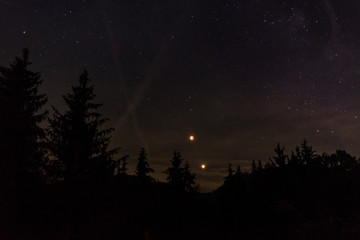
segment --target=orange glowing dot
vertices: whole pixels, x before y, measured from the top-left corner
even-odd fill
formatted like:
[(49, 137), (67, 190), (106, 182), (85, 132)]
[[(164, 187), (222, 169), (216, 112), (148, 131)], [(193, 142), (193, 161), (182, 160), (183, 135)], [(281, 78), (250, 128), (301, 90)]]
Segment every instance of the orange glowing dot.
[(205, 163), (204, 165), (203, 163), (201, 166), (202, 169), (205, 169), (206, 167)]
[(189, 138), (190, 141), (194, 141), (195, 139), (193, 135), (192, 134)]

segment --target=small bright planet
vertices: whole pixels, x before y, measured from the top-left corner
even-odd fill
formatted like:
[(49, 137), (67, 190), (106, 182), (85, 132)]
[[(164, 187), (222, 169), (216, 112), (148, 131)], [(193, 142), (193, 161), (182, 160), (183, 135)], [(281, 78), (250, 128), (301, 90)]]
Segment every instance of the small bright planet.
[(194, 141), (195, 139), (195, 138), (192, 134), (189, 138), (190, 141)]
[(202, 169), (205, 169), (206, 167), (205, 163), (204, 165), (203, 163), (201, 166)]

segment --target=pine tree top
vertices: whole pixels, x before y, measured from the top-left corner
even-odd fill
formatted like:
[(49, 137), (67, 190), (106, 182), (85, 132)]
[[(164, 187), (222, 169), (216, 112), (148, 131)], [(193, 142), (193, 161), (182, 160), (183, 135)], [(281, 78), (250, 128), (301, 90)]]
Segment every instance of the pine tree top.
[[(122, 173), (126, 170), (126, 156), (115, 161), (114, 156), (119, 152), (119, 148), (110, 149), (111, 133), (115, 130), (112, 128), (102, 128), (103, 124), (109, 120), (96, 110), (103, 104), (93, 103), (96, 96), (94, 93), (94, 88), (90, 83), (86, 69), (79, 77), (78, 84), (72, 87), (72, 92), (63, 96), (65, 102), (69, 109), (63, 114), (58, 111), (54, 107), (54, 113), (53, 118), (49, 120), (51, 126), (49, 132), (51, 149), (52, 153), (57, 160), (63, 162), (66, 176), (71, 178), (77, 175), (113, 175), (116, 169)], [(122, 161), (123, 166), (120, 165)]]

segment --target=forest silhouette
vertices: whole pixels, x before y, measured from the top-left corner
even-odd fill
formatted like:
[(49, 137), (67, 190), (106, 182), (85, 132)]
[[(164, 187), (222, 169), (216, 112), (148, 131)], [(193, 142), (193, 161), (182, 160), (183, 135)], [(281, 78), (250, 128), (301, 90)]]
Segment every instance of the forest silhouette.
[(47, 102), (47, 95), (38, 93), (38, 89), (42, 82), (40, 73), (30, 71), (29, 51), (24, 48), (22, 57), (18, 57), (7, 67), (0, 67), (0, 232), (0, 239), (288, 239), (360, 239), (360, 161), (342, 149), (330, 154), (317, 154), (305, 139), (289, 155), (285, 155), (285, 147), (278, 143), (274, 150), (274, 155), (266, 161), (252, 162), (250, 171), (242, 171), (240, 166), (224, 165), (224, 183), (211, 193), (201, 193), (190, 165), (176, 149), (169, 157), (169, 167), (165, 170), (166, 182), (157, 181), (149, 175), (157, 170), (152, 168), (144, 148), (140, 149), (134, 176), (127, 172), (128, 155), (119, 155), (120, 148), (110, 148), (112, 129), (102, 127), (109, 120), (100, 113), (101, 104), (97, 103), (95, 91), (86, 71), (81, 74), (78, 80), (63, 98), (66, 108), (63, 113), (52, 105), (51, 114), (44, 108)]

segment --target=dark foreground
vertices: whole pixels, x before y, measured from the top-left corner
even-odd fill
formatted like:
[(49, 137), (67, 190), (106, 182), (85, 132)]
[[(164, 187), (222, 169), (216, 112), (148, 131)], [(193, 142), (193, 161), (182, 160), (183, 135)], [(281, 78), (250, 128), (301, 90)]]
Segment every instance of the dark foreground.
[[(101, 181), (80, 181), (75, 184), (68, 185), (64, 183), (50, 185), (30, 182), (2, 199), (1, 230), (0, 239), (136, 239), (360, 239), (360, 211), (358, 205), (358, 194), (353, 193), (350, 185), (326, 184), (321, 186), (321, 183), (330, 179), (312, 179), (312, 184), (301, 178), (303, 184), (299, 184), (297, 189), (279, 190), (276, 186), (286, 187), (286, 184), (273, 185), (273, 189), (268, 188), (270, 184), (276, 184), (276, 180), (281, 182), (281, 173), (276, 174), (280, 178), (263, 183), (260, 177), (256, 180), (252, 177), (253, 185), (257, 180), (260, 187), (251, 189), (240, 185), (236, 180), (226, 183), (214, 193), (180, 192), (163, 183), (143, 183), (131, 176), (119, 176)], [(242, 178), (244, 185), (253, 175), (249, 175)], [(332, 186), (325, 190), (324, 185)], [(311, 185), (312, 189), (303, 189)]]

